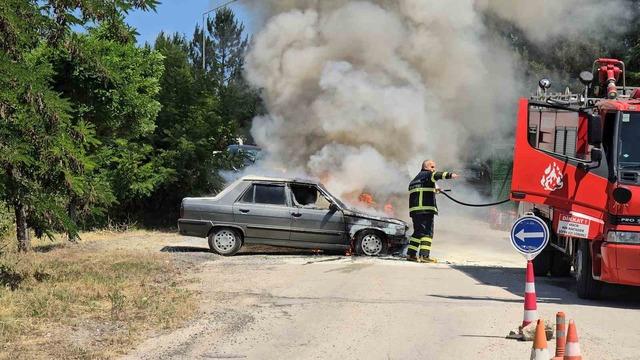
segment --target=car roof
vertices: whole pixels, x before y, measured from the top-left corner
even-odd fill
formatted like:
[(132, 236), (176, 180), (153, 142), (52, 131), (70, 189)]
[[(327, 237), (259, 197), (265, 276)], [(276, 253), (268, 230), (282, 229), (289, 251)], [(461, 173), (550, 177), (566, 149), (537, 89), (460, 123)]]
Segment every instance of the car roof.
[(276, 182), (299, 183), (319, 185), (320, 183), (317, 181), (308, 179), (298, 178), (287, 178), (267, 177), (251, 175), (247, 175), (249, 176), (245, 176), (240, 180), (245, 181), (253, 181)]

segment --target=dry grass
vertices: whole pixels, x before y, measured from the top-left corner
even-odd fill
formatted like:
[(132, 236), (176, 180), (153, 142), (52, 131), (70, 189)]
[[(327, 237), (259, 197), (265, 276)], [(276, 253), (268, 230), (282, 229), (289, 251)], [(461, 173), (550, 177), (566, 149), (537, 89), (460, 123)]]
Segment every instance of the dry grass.
[(175, 328), (191, 317), (196, 309), (194, 294), (184, 289), (180, 270), (169, 254), (137, 250), (133, 247), (109, 246), (109, 239), (115, 238), (113, 233), (85, 234), (82, 245), (67, 245), (62, 242), (50, 242), (36, 243), (34, 252), (24, 255), (5, 250), (0, 256), (0, 359), (68, 358), (110, 358), (123, 353), (141, 340), (144, 333), (151, 330)]

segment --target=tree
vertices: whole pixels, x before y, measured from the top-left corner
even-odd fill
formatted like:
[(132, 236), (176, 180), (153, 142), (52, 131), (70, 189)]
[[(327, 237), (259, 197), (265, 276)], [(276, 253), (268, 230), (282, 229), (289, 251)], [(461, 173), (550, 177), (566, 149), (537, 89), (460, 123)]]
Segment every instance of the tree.
[[(244, 57), (248, 44), (248, 38), (244, 33), (244, 25), (237, 20), (232, 10), (228, 8), (222, 8), (216, 12), (213, 19), (207, 19), (205, 42), (207, 55), (206, 59), (205, 74), (197, 77), (197, 81), (203, 81), (202, 88), (212, 90), (220, 99), (219, 114), (222, 118), (237, 122), (241, 131), (247, 134), (251, 124), (251, 120), (259, 113), (264, 111), (262, 102), (257, 90), (250, 87), (246, 82), (243, 76), (244, 66)], [(191, 62), (196, 65), (197, 74), (201, 71), (197, 65), (202, 63), (202, 29), (196, 27), (191, 45), (190, 56)]]
[(161, 107), (156, 97), (160, 89), (159, 81), (163, 70), (161, 55), (149, 48), (140, 48), (135, 45), (133, 30), (127, 27), (121, 19), (113, 19), (110, 23), (89, 29), (88, 34), (73, 34), (68, 37), (65, 48), (52, 49), (49, 60), (54, 64), (57, 74), (54, 79), (54, 87), (73, 104), (72, 122), (85, 122), (95, 129), (97, 142), (88, 149), (94, 164), (90, 172), (84, 173), (85, 185), (82, 192), (71, 194), (70, 214), (73, 219), (88, 220), (100, 226), (106, 214), (121, 220), (143, 198), (148, 197), (170, 172), (161, 166), (148, 140), (155, 129), (156, 117)]
[(151, 141), (163, 166), (171, 170), (171, 174), (145, 203), (147, 223), (154, 222), (156, 226), (159, 221), (174, 222), (177, 215), (178, 205), (183, 196), (210, 193), (219, 190), (222, 185), (222, 180), (218, 175), (218, 170), (224, 167), (213, 154), (223, 150), (231, 142), (236, 131), (236, 122), (227, 119), (223, 119), (218, 115), (220, 103), (215, 93), (210, 90), (207, 83), (198, 78), (202, 76), (202, 72), (197, 69), (198, 65), (190, 61), (190, 43), (182, 36), (178, 34), (171, 36), (160, 34), (155, 42), (155, 50), (163, 55), (165, 71), (161, 79), (161, 90), (158, 98), (163, 106), (157, 118), (157, 127)]
[(51, 236), (51, 231), (63, 230), (75, 235), (77, 227), (67, 213), (71, 194), (83, 193), (83, 175), (94, 167), (87, 150), (96, 144), (94, 127), (84, 121), (73, 121), (73, 105), (51, 87), (55, 72), (48, 58), (49, 49), (61, 48), (72, 26), (108, 21), (118, 18), (120, 14), (134, 8), (147, 9), (153, 8), (157, 2), (153, 0), (122, 0), (115, 3), (111, 1), (87, 0), (72, 2), (57, 0), (40, 1), (6, 0), (0, 3), (0, 149), (0, 180), (1, 198), (14, 208), (19, 251), (27, 251), (30, 247), (28, 230), (30, 226)]

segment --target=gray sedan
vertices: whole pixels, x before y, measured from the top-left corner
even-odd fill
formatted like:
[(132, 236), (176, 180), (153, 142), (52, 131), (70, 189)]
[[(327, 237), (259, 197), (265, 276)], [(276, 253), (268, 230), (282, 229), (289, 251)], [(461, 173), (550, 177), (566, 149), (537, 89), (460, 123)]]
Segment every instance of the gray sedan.
[(351, 209), (328, 192), (320, 183), (306, 180), (251, 177), (245, 177), (234, 182), (215, 197), (187, 198), (183, 199), (181, 207), (181, 215), (178, 223), (180, 234), (190, 236), (207, 237), (212, 251), (227, 256), (236, 254), (244, 244), (262, 244), (288, 247), (347, 251), (352, 248), (356, 254), (374, 256), (386, 253), (391, 248), (396, 248), (406, 243), (407, 223), (397, 219), (378, 217)]

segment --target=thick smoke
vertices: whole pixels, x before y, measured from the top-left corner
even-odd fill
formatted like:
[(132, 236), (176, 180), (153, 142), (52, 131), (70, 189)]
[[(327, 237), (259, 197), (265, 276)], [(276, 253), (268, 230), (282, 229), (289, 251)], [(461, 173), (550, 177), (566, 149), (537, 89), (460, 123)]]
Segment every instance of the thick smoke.
[[(489, 153), (493, 145), (505, 139), (512, 132), (516, 98), (525, 92), (520, 80), (517, 61), (502, 40), (488, 32), (482, 20), (488, 11), (516, 23), (535, 40), (580, 31), (580, 27), (570, 28), (569, 22), (557, 16), (569, 13), (586, 17), (587, 10), (576, 10), (578, 0), (570, 1), (574, 6), (566, 6), (550, 1), (536, 2), (488, 0), (391, 0), (364, 1), (327, 0), (276, 0), (259, 2), (256, 12), (264, 15), (264, 24), (254, 38), (246, 60), (246, 76), (250, 83), (262, 90), (269, 114), (254, 120), (252, 134), (255, 140), (268, 154), (263, 167), (292, 170), (321, 179), (340, 196), (369, 191), (381, 197), (405, 193), (407, 184), (425, 158), (435, 158), (442, 167), (460, 171), (462, 160)], [(548, 12), (533, 8), (549, 6)], [(599, 5), (591, 11), (603, 8)]]
[(488, 11), (514, 23), (526, 33), (530, 40), (537, 42), (545, 42), (560, 38), (604, 38), (624, 32), (633, 16), (632, 5), (628, 0), (550, 0), (528, 1), (498, 0), (477, 0), (477, 6), (480, 11)]

